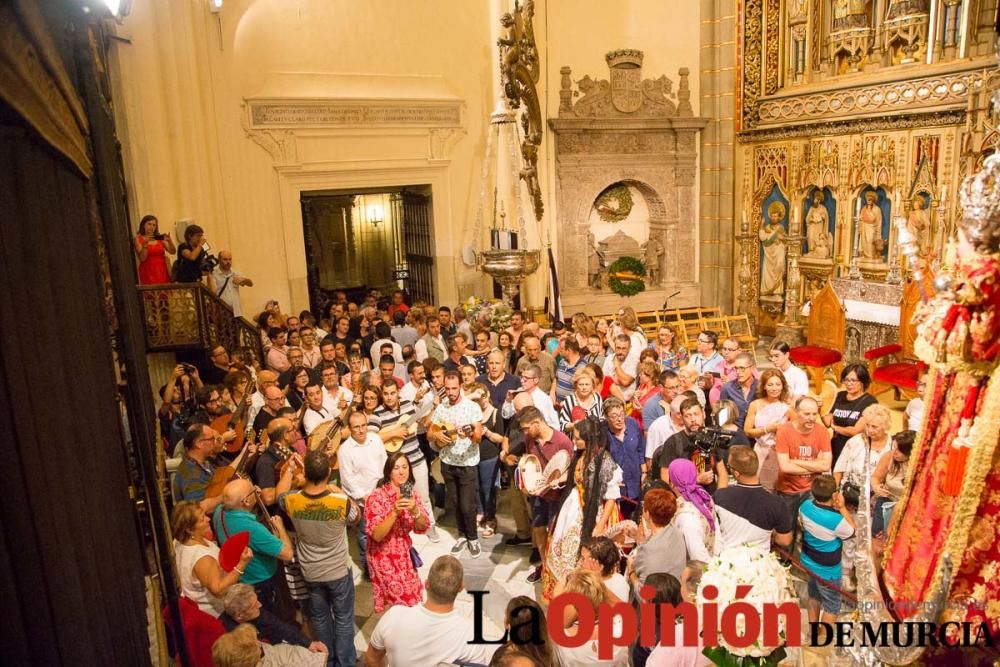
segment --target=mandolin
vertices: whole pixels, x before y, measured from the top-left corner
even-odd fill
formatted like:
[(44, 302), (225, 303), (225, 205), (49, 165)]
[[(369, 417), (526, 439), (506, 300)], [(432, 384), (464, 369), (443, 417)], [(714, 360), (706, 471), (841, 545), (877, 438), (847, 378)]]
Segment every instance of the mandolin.
[(312, 451), (324, 448), (330, 458), (331, 469), (340, 469), (336, 454), (343, 439), (342, 431), (348, 425), (348, 420), (354, 409), (354, 403), (347, 406), (335, 419), (317, 425), (308, 439), (308, 449)]
[(247, 386), (244, 390), (242, 399), (233, 413), (216, 417), (210, 424), (212, 428), (221, 434), (228, 430), (236, 430), (237, 437), (224, 445), (226, 452), (233, 453), (240, 451), (244, 445), (246, 432), (248, 411), (250, 406), (251, 387)]

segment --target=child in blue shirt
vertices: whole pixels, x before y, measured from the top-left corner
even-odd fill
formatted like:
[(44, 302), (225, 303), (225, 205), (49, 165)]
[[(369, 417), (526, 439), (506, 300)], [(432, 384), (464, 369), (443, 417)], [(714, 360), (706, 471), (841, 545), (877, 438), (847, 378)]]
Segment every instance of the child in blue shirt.
[(810, 622), (820, 621), (834, 624), (841, 607), (840, 593), (816, 580), (824, 580), (835, 584), (840, 581), (842, 568), (841, 561), (843, 540), (852, 537), (855, 531), (854, 519), (846, 508), (832, 475), (821, 475), (812, 480), (811, 497), (801, 504), (798, 514), (804, 530), (801, 563), (816, 576), (810, 578), (808, 585), (809, 600), (808, 605), (808, 615)]

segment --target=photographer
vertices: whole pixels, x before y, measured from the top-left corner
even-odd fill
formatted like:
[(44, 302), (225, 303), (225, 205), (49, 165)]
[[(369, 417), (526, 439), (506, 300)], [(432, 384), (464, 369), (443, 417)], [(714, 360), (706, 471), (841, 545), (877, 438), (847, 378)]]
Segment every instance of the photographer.
[(206, 247), (208, 243), (204, 237), (204, 231), (199, 225), (189, 225), (184, 232), (185, 241), (178, 246), (178, 256), (174, 278), (175, 282), (182, 283), (200, 282), (203, 274), (210, 273), (216, 263), (213, 257), (209, 266), (205, 266), (209, 257)]
[(694, 462), (698, 471), (697, 482), (711, 494), (717, 489), (728, 485), (728, 474), (725, 466), (724, 441), (728, 441), (729, 435), (720, 429), (704, 429), (705, 414), (698, 400), (689, 398), (681, 404), (681, 414), (684, 424), (684, 428), (669, 438), (653, 455), (651, 461), (651, 469), (659, 472), (654, 476), (669, 483), (667, 468), (674, 459), (682, 458)]
[(209, 274), (209, 288), (224, 302), (232, 308), (234, 317), (242, 317), (239, 287), (253, 287), (253, 281), (233, 269), (233, 257), (231, 251), (223, 250), (218, 253), (218, 265)]

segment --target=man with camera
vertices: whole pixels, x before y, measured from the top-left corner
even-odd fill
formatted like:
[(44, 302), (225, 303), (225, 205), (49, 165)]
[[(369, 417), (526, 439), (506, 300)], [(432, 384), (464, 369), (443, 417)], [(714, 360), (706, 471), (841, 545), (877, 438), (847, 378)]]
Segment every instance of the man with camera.
[(178, 246), (178, 257), (175, 264), (174, 281), (180, 283), (186, 283), (199, 282), (204, 274), (208, 274), (214, 269), (218, 260), (209, 254), (209, 246), (204, 236), (204, 230), (198, 225), (193, 224), (186, 227), (184, 234), (185, 241)]
[(681, 412), (684, 428), (669, 438), (653, 455), (651, 461), (651, 470), (658, 471), (658, 478), (669, 482), (667, 468), (674, 459), (683, 458), (693, 461), (699, 473), (697, 480), (711, 495), (718, 488), (728, 486), (728, 475), (721, 446), (727, 434), (719, 429), (705, 429), (705, 412), (696, 398), (688, 398), (681, 405)]
[(242, 312), (239, 290), (240, 286), (253, 287), (253, 281), (232, 269), (233, 258), (231, 251), (221, 250), (218, 254), (218, 264), (209, 275), (209, 286), (221, 300), (232, 308), (234, 317), (242, 317)]

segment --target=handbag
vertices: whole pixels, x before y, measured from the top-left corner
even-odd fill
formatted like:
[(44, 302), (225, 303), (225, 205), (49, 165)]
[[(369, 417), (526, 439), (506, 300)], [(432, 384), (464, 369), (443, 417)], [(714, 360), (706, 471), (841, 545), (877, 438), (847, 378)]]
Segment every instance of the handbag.
[(410, 560), (415, 570), (419, 570), (419, 568), (423, 565), (423, 561), (415, 547), (411, 546), (409, 552)]

